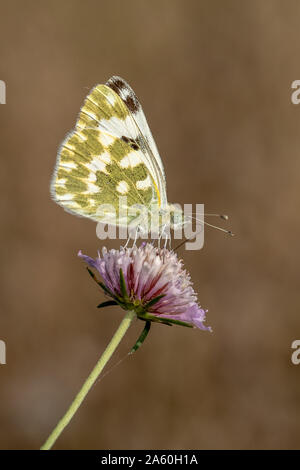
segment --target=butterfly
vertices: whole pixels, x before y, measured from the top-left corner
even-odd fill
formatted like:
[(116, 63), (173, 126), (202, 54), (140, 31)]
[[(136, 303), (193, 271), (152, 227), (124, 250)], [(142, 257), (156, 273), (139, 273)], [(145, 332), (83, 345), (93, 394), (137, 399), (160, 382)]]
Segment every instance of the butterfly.
[(163, 164), (140, 103), (134, 92), (125, 80), (117, 76), (112, 76), (105, 85), (101, 84), (95, 86), (85, 99), (74, 128), (66, 137), (59, 149), (54, 173), (51, 184), (51, 192), (53, 199), (67, 211), (103, 223), (125, 226), (132, 224), (142, 233), (149, 233), (151, 228), (160, 234), (168, 229), (183, 225), (185, 221), (181, 207), (167, 202), (166, 181)]

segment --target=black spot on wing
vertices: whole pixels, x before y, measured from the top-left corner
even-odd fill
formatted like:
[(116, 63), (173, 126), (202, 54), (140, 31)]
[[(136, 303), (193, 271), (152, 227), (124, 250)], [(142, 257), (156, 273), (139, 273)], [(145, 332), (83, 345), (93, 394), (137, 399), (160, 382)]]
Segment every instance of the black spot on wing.
[(127, 136), (122, 136), (121, 138), (124, 142), (129, 144), (134, 150), (138, 150), (140, 148), (138, 144), (134, 139), (126, 137)]
[(139, 111), (141, 107), (137, 97), (131, 87), (127, 83), (127, 82), (120, 77), (114, 77), (110, 78), (106, 84), (108, 86), (114, 91), (118, 94), (127, 107), (133, 114)]
[(112, 77), (107, 83), (107, 87), (108, 86), (120, 96), (120, 93), (123, 88), (125, 88), (125, 82), (121, 79)]
[(139, 102), (136, 100), (135, 100), (133, 96), (128, 96), (125, 101), (124, 101), (127, 107), (130, 111), (134, 113), (138, 111), (139, 109)]
[(139, 148), (138, 144), (136, 143), (132, 143), (131, 146), (134, 150), (138, 150)]

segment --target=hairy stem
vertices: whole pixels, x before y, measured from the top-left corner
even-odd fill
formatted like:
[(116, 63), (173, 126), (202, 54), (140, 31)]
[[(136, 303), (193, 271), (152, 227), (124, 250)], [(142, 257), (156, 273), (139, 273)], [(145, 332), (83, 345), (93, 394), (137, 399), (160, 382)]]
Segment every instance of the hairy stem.
[(40, 450), (49, 450), (53, 445), (64, 429), (69, 423), (73, 417), (102, 371), (116, 349), (136, 315), (134, 311), (128, 311), (110, 342), (92, 371), (84, 383), (81, 389), (65, 414), (58, 423)]

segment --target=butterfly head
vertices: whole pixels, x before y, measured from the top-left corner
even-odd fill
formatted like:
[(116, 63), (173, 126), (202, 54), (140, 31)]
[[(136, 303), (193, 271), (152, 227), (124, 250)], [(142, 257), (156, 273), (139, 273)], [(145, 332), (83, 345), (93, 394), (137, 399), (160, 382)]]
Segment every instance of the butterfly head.
[(187, 222), (188, 224), (188, 220), (184, 215), (184, 213), (182, 209), (179, 204), (166, 204), (168, 205), (164, 208), (159, 210), (160, 216), (160, 226), (167, 226), (175, 230), (179, 228), (184, 226)]

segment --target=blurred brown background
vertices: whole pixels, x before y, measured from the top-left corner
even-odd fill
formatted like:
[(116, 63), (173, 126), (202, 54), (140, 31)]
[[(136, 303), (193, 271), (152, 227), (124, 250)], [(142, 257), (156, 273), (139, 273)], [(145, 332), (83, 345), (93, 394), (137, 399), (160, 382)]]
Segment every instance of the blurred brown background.
[[(0, 1), (0, 78), (7, 84), (7, 105), (0, 105), (1, 196), (0, 338), (7, 344), (7, 365), (0, 365), (0, 445), (1, 449), (39, 448), (68, 406), (122, 319), (119, 308), (97, 311), (96, 306), (103, 298), (76, 255), (79, 249), (93, 256), (102, 244), (95, 236), (96, 223), (67, 214), (49, 198), (49, 184), (60, 142), (73, 125), (88, 89), (117, 73), (128, 80), (140, 98), (164, 162), (170, 202), (204, 203), (207, 211), (227, 212), (231, 218), (227, 226), (238, 234), (233, 240), (216, 231), (207, 229), (204, 249), (197, 252), (181, 251), (203, 306), (209, 309), (207, 323), (215, 329), (213, 334), (176, 327), (155, 326), (140, 352), (125, 361), (94, 387), (81, 409), (56, 444), (57, 449), (249, 448), (299, 448), (300, 416), (300, 368), (291, 363), (291, 342), (300, 338), (299, 259), (300, 225), (299, 217), (300, 107), (291, 103), (291, 82), (300, 78), (300, 4), (296, 1), (117, 1)], [(124, 356), (134, 342), (143, 324), (134, 324), (111, 364)], [(106, 245), (118, 247), (118, 240)]]

